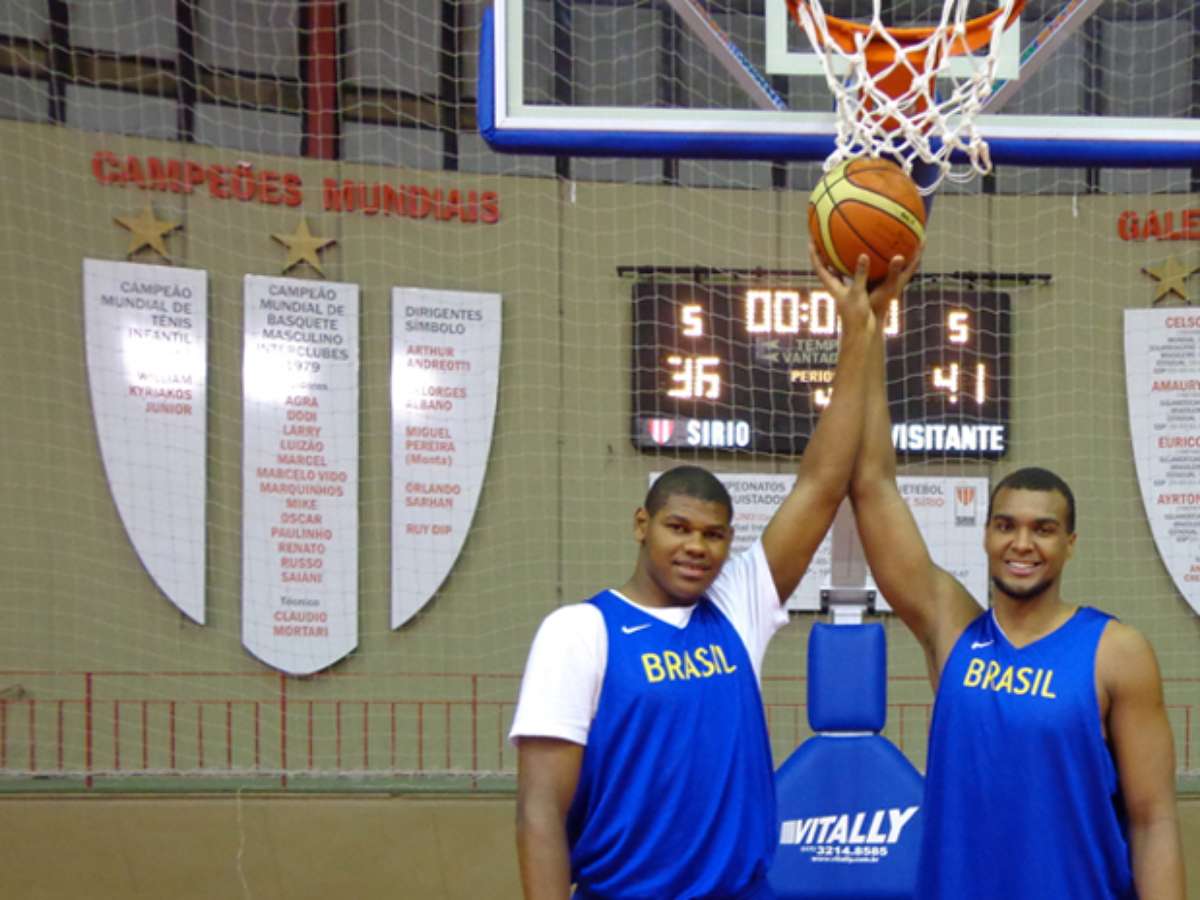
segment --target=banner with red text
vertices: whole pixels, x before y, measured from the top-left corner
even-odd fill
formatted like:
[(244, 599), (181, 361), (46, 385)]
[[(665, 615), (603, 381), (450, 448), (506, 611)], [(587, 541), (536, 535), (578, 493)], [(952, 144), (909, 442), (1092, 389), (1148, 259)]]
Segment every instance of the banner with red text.
[(463, 546), (480, 497), (490, 451), (498, 395), (501, 334), (501, 298), (499, 294), (393, 288), (392, 405), (392, 519), (392, 628), (400, 627), (428, 603), (452, 569)]
[(135, 551), (154, 582), (180, 611), (197, 623), (205, 623), (205, 527), (207, 320), (207, 272), (192, 269), (87, 259), (83, 263), (86, 360), (91, 399), (103, 464), (118, 512)]
[(1176, 586), (1195, 612), (1200, 613), (1200, 312), (1185, 308), (1125, 310), (1125, 362), (1130, 429), (1139, 486), (1156, 547)]
[[(900, 492), (913, 514), (935, 562), (958, 579), (981, 605), (986, 605), (988, 594), (987, 560), (983, 545), (988, 496), (988, 481), (980, 477), (899, 476), (897, 480)], [(792, 488), (796, 476), (789, 474), (714, 473), (730, 493), (734, 509), (734, 538), (731, 553), (743, 552), (758, 540), (774, 513)], [(831, 528), (816, 551), (805, 575), (785, 606), (791, 611), (812, 611), (821, 609), (821, 590), (826, 587), (857, 587), (861, 585), (839, 585), (833, 574), (834, 560)], [(891, 611), (884, 597), (876, 595), (876, 610)], [(864, 587), (876, 587), (868, 572)], [(659, 472), (651, 472), (647, 485), (652, 485)]]
[(275, 668), (296, 675), (310, 674), (332, 665), (356, 647), (358, 618), (359, 301), (357, 285), (249, 275), (244, 278), (245, 322), (243, 368), (244, 447), (243, 452), (243, 645), (256, 657)]

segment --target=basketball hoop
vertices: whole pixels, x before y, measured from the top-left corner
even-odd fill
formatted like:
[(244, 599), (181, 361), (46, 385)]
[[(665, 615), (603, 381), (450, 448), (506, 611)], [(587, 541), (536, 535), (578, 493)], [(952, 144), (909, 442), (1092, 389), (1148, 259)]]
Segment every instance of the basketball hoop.
[[(871, 24), (861, 24), (825, 14), (819, 0), (786, 0), (792, 16), (804, 30), (822, 64), (826, 80), (837, 101), (836, 150), (825, 163), (826, 170), (854, 156), (887, 157), (901, 164), (910, 173), (915, 162), (924, 162), (933, 173), (931, 182), (919, 186), (922, 194), (931, 194), (942, 180), (965, 181), (992, 170), (987, 146), (973, 124), (993, 86), (1003, 31), (1015, 21), (1027, 0), (999, 0), (999, 8), (974, 19), (966, 20), (967, 0), (945, 0), (939, 24), (926, 27), (888, 28), (881, 23), (880, 0), (875, 0)], [(970, 73), (961, 77), (950, 70), (951, 57), (965, 57)], [(971, 168), (955, 171), (950, 158), (956, 151), (966, 156)], [(938, 95), (938, 79), (951, 86), (945, 97)]]

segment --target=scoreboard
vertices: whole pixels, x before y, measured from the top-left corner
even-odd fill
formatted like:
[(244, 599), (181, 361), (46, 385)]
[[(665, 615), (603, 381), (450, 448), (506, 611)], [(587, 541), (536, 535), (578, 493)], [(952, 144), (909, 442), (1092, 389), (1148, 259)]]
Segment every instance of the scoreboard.
[[(632, 393), (631, 441), (640, 449), (705, 448), (748, 453), (799, 454), (807, 444), (822, 408), (829, 403), (840, 328), (834, 298), (827, 292), (798, 284), (740, 285), (657, 280), (636, 282), (633, 288)], [(888, 395), (896, 449), (904, 455), (989, 459), (1004, 455), (1009, 418), (1010, 298), (1006, 293), (917, 284), (909, 285), (902, 300), (892, 300), (885, 317)]]

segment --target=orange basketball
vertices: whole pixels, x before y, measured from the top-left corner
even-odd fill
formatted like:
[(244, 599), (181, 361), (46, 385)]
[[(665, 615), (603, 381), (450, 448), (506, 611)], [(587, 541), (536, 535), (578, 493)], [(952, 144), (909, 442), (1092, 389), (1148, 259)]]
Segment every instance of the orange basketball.
[(824, 175), (812, 191), (808, 208), (809, 230), (822, 262), (845, 275), (853, 274), (859, 255), (865, 253), (869, 258), (868, 280), (874, 282), (886, 276), (889, 260), (898, 254), (909, 260), (925, 240), (925, 211), (922, 198), (915, 184), (900, 166), (883, 159), (858, 158), (844, 162)]

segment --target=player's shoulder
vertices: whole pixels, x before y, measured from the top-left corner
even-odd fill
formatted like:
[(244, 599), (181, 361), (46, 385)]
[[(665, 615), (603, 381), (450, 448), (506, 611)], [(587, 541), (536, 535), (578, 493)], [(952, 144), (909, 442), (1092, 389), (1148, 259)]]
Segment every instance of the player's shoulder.
[(1143, 633), (1133, 626), (1113, 618), (1106, 621), (1097, 650), (1097, 663), (1102, 679), (1108, 687), (1116, 689), (1148, 684), (1158, 684), (1160, 677), (1156, 656), (1150, 642)]
[(589, 602), (579, 602), (560, 606), (545, 616), (538, 629), (538, 640), (564, 640), (588, 636), (598, 629), (603, 629), (603, 616), (598, 607)]
[(1152, 646), (1143, 633), (1136, 628), (1114, 617), (1107, 619), (1102, 632), (1100, 645), (1103, 652), (1119, 655), (1128, 655), (1153, 654)]
[(710, 600), (722, 608), (749, 603), (768, 585), (773, 599), (777, 600), (769, 562), (760, 541), (756, 541), (749, 546), (729, 556), (707, 593)]

